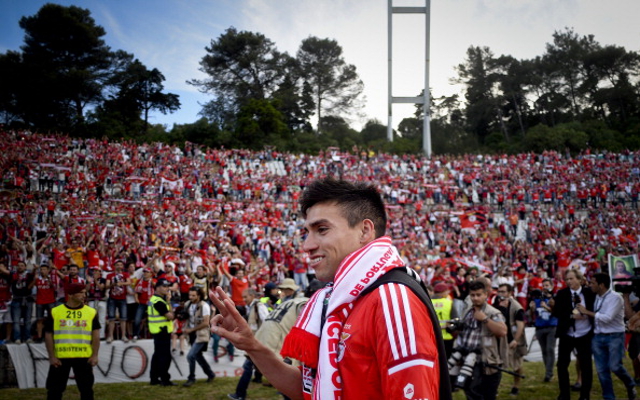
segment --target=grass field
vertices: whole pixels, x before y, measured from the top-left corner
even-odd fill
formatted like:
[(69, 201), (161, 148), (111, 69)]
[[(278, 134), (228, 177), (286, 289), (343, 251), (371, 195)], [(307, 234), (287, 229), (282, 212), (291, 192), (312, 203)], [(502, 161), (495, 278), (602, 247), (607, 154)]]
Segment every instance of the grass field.
[[(95, 398), (109, 400), (135, 400), (164, 399), (178, 400), (185, 399), (196, 400), (218, 400), (227, 399), (227, 393), (234, 393), (238, 378), (218, 378), (212, 383), (208, 384), (203, 380), (198, 381), (195, 385), (187, 388), (181, 386), (171, 387), (164, 387), (152, 386), (142, 383), (95, 384)], [(519, 396), (510, 395), (513, 379), (510, 375), (503, 374), (498, 396), (499, 399), (556, 400), (558, 393), (558, 387), (556, 377), (550, 383), (543, 383), (544, 367), (541, 362), (525, 362), (524, 367), (525, 378), (521, 383)], [(0, 398), (5, 399), (28, 400), (40, 400), (46, 398), (46, 389), (17, 389), (0, 389)], [(272, 388), (266, 387), (252, 382), (248, 392), (247, 399), (256, 400), (274, 400), (283, 398)], [(618, 399), (626, 399), (626, 391), (620, 380), (614, 377), (614, 387)], [(591, 400), (601, 399), (600, 385), (594, 370), (594, 382), (591, 394)], [(76, 386), (69, 386), (62, 399), (73, 400), (80, 399)], [(460, 391), (453, 394), (454, 400), (465, 400), (464, 393)], [(633, 375), (631, 363), (627, 357), (624, 363), (628, 371)], [(570, 369), (572, 383), (575, 382), (575, 369), (572, 362)], [(578, 394), (573, 392), (572, 397), (577, 400)], [(183, 380), (175, 383), (183, 384)]]

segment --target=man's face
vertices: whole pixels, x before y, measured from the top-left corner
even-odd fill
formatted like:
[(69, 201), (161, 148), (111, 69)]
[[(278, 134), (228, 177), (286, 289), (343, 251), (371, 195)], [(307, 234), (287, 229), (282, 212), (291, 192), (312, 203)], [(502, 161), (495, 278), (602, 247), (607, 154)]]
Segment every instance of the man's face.
[(542, 285), (544, 290), (551, 292), (552, 290), (552, 286), (551, 282), (547, 281), (544, 281)]
[(45, 266), (41, 266), (40, 268), (40, 272), (43, 277), (44, 277), (48, 276), (49, 272), (49, 268)]
[(163, 285), (160, 285), (156, 287), (155, 290), (158, 295), (162, 296), (166, 295), (168, 291), (168, 287)]
[(244, 301), (247, 305), (252, 304), (250, 303), (254, 300), (254, 296), (250, 295), (250, 294), (245, 292), (245, 293), (242, 294), (242, 297)]
[(69, 276), (75, 277), (78, 273), (78, 268), (75, 266), (71, 266), (73, 267), (69, 267)]
[(316, 276), (320, 281), (327, 282), (333, 281), (337, 270), (340, 264), (347, 255), (362, 247), (367, 243), (362, 241), (362, 222), (353, 227), (349, 227), (347, 220), (342, 216), (340, 207), (332, 203), (318, 203), (307, 210), (307, 217), (304, 227), (308, 233), (303, 245), (303, 250), (309, 254), (309, 266), (315, 269)]
[(296, 292), (292, 289), (281, 289), (280, 295), (282, 298), (291, 297)]
[(591, 286), (591, 290), (596, 294), (605, 294), (604, 285), (600, 285), (596, 280), (592, 278), (591, 281), (590, 283), (589, 281), (589, 286)]
[(474, 307), (482, 307), (485, 303), (487, 299), (487, 294), (485, 290), (479, 289), (478, 290), (470, 291), (469, 295), (471, 299), (471, 301)]
[(79, 303), (84, 303), (86, 295), (86, 289), (84, 289), (80, 292), (72, 295), (68, 295), (77, 301)]
[(197, 293), (193, 291), (189, 291), (188, 293), (189, 299), (191, 303), (194, 303), (198, 302), (198, 298)]
[(502, 297), (505, 298), (509, 298), (510, 296), (510, 294), (506, 287), (502, 286), (503, 287), (499, 287), (497, 291), (497, 295)]
[(580, 281), (573, 272), (570, 272), (566, 274), (566, 282), (569, 287), (573, 290), (577, 290), (581, 285)]
[(26, 269), (26, 264), (23, 262), (19, 262), (17, 265), (17, 271), (20, 272), (20, 273), (25, 271)]

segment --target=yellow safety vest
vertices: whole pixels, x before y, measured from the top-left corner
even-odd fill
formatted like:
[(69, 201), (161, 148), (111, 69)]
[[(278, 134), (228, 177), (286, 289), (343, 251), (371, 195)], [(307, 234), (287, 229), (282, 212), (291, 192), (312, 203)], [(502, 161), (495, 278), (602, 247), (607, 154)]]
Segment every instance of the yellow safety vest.
[[(438, 299), (432, 299), (433, 306), (438, 317), (439, 321), (446, 321), (451, 319), (451, 313), (453, 302), (450, 298), (442, 298)], [(447, 330), (443, 328), (442, 331), (442, 335), (444, 340), (452, 340), (453, 336)]]
[(88, 358), (92, 356), (92, 348), (91, 346), (93, 321), (96, 315), (96, 310), (86, 305), (78, 309), (69, 309), (64, 303), (52, 309), (51, 314), (54, 322), (53, 327), (54, 350), (56, 358)]
[(160, 333), (162, 328), (165, 327), (167, 328), (167, 333), (171, 333), (173, 330), (173, 323), (164, 316), (159, 314), (155, 308), (154, 305), (159, 302), (164, 303), (167, 307), (168, 310), (172, 310), (170, 306), (161, 296), (154, 295), (150, 298), (150, 302), (148, 306), (148, 318), (149, 332), (152, 334), (156, 334)]
[[(264, 303), (267, 307), (267, 308), (270, 312), (273, 311), (273, 307), (268, 304), (270, 298), (267, 296), (264, 297), (260, 298), (260, 302)], [(280, 299), (278, 299), (275, 304), (275, 306), (281, 304), (282, 300)]]

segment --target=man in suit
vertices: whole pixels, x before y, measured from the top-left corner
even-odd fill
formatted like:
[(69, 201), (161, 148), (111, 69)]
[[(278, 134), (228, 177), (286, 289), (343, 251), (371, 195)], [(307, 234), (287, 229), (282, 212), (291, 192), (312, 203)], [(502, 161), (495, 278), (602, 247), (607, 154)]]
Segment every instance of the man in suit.
[(569, 269), (565, 275), (565, 281), (569, 287), (560, 290), (549, 304), (552, 308), (552, 315), (558, 319), (556, 335), (559, 339), (557, 370), (560, 393), (557, 400), (570, 400), (570, 390), (569, 369), (571, 353), (575, 349), (577, 353), (577, 361), (580, 365), (582, 373), (582, 383), (579, 400), (589, 400), (592, 383), (592, 352), (591, 343), (593, 336), (593, 323), (592, 318), (579, 311), (578, 305), (582, 305), (589, 311), (593, 311), (595, 295), (589, 287), (583, 286), (584, 278), (581, 272), (576, 269)]

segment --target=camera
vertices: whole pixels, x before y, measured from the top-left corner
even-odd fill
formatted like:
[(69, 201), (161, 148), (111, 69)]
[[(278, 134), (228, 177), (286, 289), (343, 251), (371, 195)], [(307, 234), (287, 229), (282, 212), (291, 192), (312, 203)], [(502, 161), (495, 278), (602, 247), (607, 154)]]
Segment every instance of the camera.
[(452, 333), (458, 331), (462, 331), (465, 327), (465, 322), (459, 319), (460, 318), (456, 318), (449, 321), (447, 326), (446, 329), (449, 333)]
[(640, 297), (640, 267), (635, 267), (633, 276), (621, 278), (613, 278), (611, 282), (614, 282), (614, 290), (620, 293), (635, 293), (636, 296)]
[(455, 387), (462, 388), (464, 389), (468, 384), (473, 374), (473, 370), (478, 357), (478, 352), (462, 348), (456, 348), (454, 351), (448, 361), (449, 373)]

